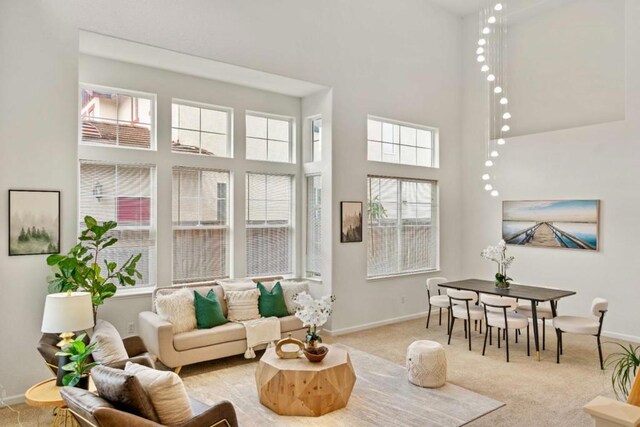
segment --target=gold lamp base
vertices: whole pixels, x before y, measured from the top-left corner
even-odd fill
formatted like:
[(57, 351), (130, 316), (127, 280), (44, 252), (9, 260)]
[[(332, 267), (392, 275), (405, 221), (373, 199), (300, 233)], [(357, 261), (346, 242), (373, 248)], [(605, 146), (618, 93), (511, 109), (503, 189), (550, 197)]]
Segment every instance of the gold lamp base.
[(75, 334), (72, 332), (65, 332), (59, 335), (60, 339), (62, 340), (55, 345), (61, 348), (71, 343)]

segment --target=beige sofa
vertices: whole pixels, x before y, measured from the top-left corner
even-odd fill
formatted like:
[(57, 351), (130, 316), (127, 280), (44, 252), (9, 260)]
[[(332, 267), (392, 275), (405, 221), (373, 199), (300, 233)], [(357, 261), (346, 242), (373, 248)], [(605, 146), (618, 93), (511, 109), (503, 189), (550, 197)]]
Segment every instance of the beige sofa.
[[(182, 366), (244, 353), (247, 349), (246, 335), (244, 326), (239, 323), (231, 322), (209, 329), (200, 329), (174, 334), (172, 324), (160, 318), (155, 311), (155, 304), (156, 296), (160, 294), (165, 295), (183, 288), (190, 288), (204, 295), (212, 288), (221, 302), (225, 318), (228, 313), (222, 286), (212, 283), (203, 283), (195, 285), (186, 285), (181, 287), (161, 288), (155, 289), (152, 295), (152, 312), (148, 311), (139, 313), (138, 322), (140, 336), (143, 340), (149, 352), (155, 355), (166, 366), (179, 372)], [(295, 338), (304, 339), (306, 331), (301, 322), (296, 316), (291, 315), (280, 319), (282, 337), (285, 338), (289, 333)], [(256, 349), (264, 349), (266, 345), (256, 347)]]

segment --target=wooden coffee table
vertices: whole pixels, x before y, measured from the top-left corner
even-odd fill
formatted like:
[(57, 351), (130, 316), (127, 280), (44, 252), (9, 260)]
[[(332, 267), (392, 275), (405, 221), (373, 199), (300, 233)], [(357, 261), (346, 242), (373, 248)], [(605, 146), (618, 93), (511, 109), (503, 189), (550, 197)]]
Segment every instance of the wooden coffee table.
[(346, 406), (349, 399), (356, 380), (356, 376), (347, 351), (339, 347), (327, 345), (329, 352), (323, 361), (316, 363), (311, 363), (303, 356), (296, 359), (280, 359), (276, 354), (274, 348), (268, 348), (260, 360), (255, 374), (258, 393), (261, 403), (276, 413), (282, 415), (311, 416), (320, 416)]
[[(41, 382), (29, 388), (25, 394), (25, 400), (28, 405), (35, 407), (51, 407), (55, 408), (55, 417), (53, 422), (53, 426), (77, 426), (77, 423), (67, 408), (64, 401), (61, 396), (60, 391), (61, 387), (56, 386), (56, 378), (52, 378)], [(95, 385), (90, 377), (89, 384), (89, 390), (95, 392)]]

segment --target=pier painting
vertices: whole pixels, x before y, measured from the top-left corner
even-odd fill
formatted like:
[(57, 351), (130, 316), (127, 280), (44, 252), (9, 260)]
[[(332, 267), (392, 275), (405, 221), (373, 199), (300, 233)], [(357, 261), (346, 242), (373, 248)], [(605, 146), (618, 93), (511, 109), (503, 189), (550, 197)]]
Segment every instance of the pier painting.
[(503, 201), (503, 219), (502, 232), (503, 238), (507, 244), (540, 247), (574, 249), (598, 251), (599, 205), (599, 200), (561, 200), (559, 201)]

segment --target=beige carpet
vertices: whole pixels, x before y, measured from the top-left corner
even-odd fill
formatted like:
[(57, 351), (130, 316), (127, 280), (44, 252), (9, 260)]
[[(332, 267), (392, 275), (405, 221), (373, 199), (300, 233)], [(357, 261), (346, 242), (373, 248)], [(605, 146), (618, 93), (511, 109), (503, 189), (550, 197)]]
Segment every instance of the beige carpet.
[[(507, 404), (467, 425), (472, 426), (592, 426), (592, 421), (582, 410), (582, 406), (598, 395), (613, 397), (609, 383), (609, 372), (602, 373), (599, 368), (595, 337), (565, 335), (565, 352), (560, 365), (555, 364), (555, 335), (551, 327), (547, 329), (547, 350), (543, 353), (541, 362), (536, 362), (533, 357), (526, 357), (526, 346), (523, 342), (511, 345), (511, 362), (507, 364), (505, 360), (504, 348), (498, 350), (495, 345), (489, 348), (486, 356), (482, 358), (482, 335), (473, 335), (473, 351), (469, 352), (461, 328), (456, 327), (451, 345), (446, 345), (446, 326), (439, 327), (435, 317), (429, 330), (425, 329), (423, 320), (410, 321), (327, 339), (328, 342), (338, 342), (371, 353), (398, 364), (403, 364), (407, 346), (413, 341), (419, 339), (430, 339), (443, 343), (447, 352), (449, 370), (448, 381), (464, 388)], [(185, 367), (181, 376), (187, 381), (192, 376), (248, 363), (240, 356)], [(51, 420), (50, 411), (16, 404), (24, 426), (50, 425)], [(17, 426), (17, 415), (4, 407), (0, 412), (0, 426)], [(605, 353), (615, 350), (614, 346), (604, 344)], [(402, 426), (402, 420), (398, 420), (398, 426)]]

